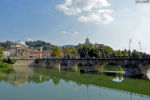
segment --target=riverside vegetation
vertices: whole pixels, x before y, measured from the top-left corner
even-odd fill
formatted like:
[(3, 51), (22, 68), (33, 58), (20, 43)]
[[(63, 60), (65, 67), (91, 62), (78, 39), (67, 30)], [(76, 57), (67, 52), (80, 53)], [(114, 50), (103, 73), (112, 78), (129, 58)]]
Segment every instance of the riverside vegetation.
[[(81, 58), (103, 58), (122, 57), (139, 58), (145, 58), (150, 57), (150, 55), (146, 53), (142, 52), (140, 52), (136, 50), (131, 51), (126, 49), (124, 50), (114, 50), (112, 47), (104, 45), (105, 44), (93, 44), (89, 42), (88, 44), (83, 44), (79, 43), (78, 45), (59, 46), (51, 45), (53, 44), (40, 40), (36, 40), (38, 41), (26, 41), (26, 45), (30, 48), (32, 48), (36, 49), (40, 47), (42, 47), (44, 51), (45, 50), (50, 50), (52, 51), (52, 55), (51, 56), (55, 58), (78, 58), (76, 57)], [(5, 42), (0, 42), (0, 45), (5, 49), (10, 49), (12, 44), (14, 43), (11, 41), (7, 41)], [(63, 52), (65, 54), (62, 54), (62, 50)]]
[[(14, 72), (13, 68), (12, 67), (12, 63), (13, 65), (16, 61), (17, 60), (12, 60), (8, 58), (4, 59), (0, 59), (0, 73), (9, 73)], [(3, 54), (1, 45), (0, 47), (0, 58), (2, 58)]]

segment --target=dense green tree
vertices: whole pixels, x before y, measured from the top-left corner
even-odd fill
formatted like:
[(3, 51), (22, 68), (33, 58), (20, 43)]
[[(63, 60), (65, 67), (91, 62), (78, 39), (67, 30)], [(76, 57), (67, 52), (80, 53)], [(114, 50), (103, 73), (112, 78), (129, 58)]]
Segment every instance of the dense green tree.
[(2, 58), (3, 54), (2, 47), (0, 45), (0, 58)]
[(79, 46), (78, 44), (76, 48), (79, 54), (80, 58), (96, 58), (100, 57), (100, 49), (99, 49), (93, 44), (79, 44)]
[(89, 52), (89, 56), (92, 58), (96, 58), (100, 57), (100, 50), (99, 52), (98, 48), (94, 47), (92, 47)]
[(64, 58), (77, 58), (78, 57), (78, 53), (76, 49), (77, 48), (70, 48), (68, 47), (64, 49)]
[(122, 50), (116, 50), (118, 51), (113, 51), (115, 52), (115, 56), (120, 57), (124, 56), (123, 55), (121, 51)]
[(135, 50), (133, 50), (132, 53), (132, 58), (140, 58), (142, 54), (139, 52)]
[(77, 50), (79, 54), (80, 58), (86, 57), (85, 56), (85, 54), (83, 50), (83, 45), (82, 44), (78, 44), (76, 47)]
[(72, 56), (72, 48), (68, 48), (68, 47), (64, 49), (64, 58), (71, 58)]
[(54, 46), (55, 45), (51, 45), (50, 43), (45, 42), (41, 40), (36, 40), (38, 41), (26, 41), (26, 45), (30, 48), (33, 48), (38, 49), (39, 47), (43, 47), (43, 50), (52, 50)]
[(56, 46), (55, 46), (52, 51), (52, 52), (51, 56), (55, 58), (62, 58), (62, 53), (60, 47)]
[(126, 49), (122, 51), (123, 56), (126, 57), (129, 55), (128, 52), (128, 50)]
[(92, 54), (91, 51), (94, 47), (92, 44), (84, 45), (86, 44), (79, 44), (79, 46), (78, 44), (76, 48), (80, 56), (80, 58), (90, 58)]
[(78, 52), (76, 48), (73, 48), (72, 51), (72, 58), (78, 58)]
[(113, 50), (111, 47), (103, 45), (102, 44), (99, 48), (100, 52), (100, 57), (104, 58), (108, 57), (111, 57), (114, 51)]
[(10, 49), (12, 44), (14, 43), (11, 41), (7, 41), (5, 42), (0, 42), (0, 44), (3, 48)]

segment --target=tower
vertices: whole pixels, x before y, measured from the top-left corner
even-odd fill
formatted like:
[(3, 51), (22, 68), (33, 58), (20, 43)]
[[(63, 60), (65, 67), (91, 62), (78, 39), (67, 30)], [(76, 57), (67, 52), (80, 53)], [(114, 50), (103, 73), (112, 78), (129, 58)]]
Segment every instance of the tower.
[(85, 39), (85, 43), (83, 43), (87, 45), (90, 44), (90, 41), (88, 37)]
[(141, 42), (139, 41), (140, 52), (142, 52), (141, 47)]

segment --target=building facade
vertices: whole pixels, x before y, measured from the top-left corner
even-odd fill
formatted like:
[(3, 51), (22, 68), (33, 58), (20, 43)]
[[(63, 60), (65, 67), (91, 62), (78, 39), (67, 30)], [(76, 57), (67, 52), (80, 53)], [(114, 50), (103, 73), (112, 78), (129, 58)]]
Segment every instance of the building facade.
[(49, 58), (51, 55), (51, 51), (49, 50), (45, 51), (44, 52), (42, 47), (41, 46), (38, 50), (36, 49), (29, 49), (27, 45), (22, 41), (18, 41), (16, 42), (12, 45), (10, 49), (4, 50), (3, 51), (3, 57), (6, 58), (10, 58), (8, 57), (13, 58), (25, 59), (29, 59), (44, 58)]

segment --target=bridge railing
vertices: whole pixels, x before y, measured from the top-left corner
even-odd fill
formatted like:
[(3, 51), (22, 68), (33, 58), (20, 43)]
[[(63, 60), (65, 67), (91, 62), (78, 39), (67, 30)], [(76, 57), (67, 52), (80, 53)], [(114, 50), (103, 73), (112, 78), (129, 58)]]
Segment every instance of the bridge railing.
[[(41, 60), (133, 60), (131, 59), (136, 60), (137, 59), (138, 60), (142, 60), (147, 59), (145, 60), (149, 59), (150, 61), (150, 57), (140, 58), (126, 57), (109, 57), (105, 58), (41, 58)], [(40, 59), (40, 58), (39, 57), (39, 59)]]
[[(125, 59), (123, 60), (128, 59), (142, 59), (140, 60), (146, 59), (150, 59), (150, 57), (133, 57), (123, 56), (121, 57), (106, 57), (92, 58), (34, 58), (36, 59), (30, 58), (23, 58), (25, 59), (21, 58), (11, 58), (9, 59), (19, 60), (31, 60), (40, 59), (47, 60), (45, 59), (58, 60), (107, 60), (111, 59), (109, 60), (113, 59), (117, 59), (115, 60), (120, 59)], [(9, 58), (0, 58), (1, 59), (7, 59)]]

